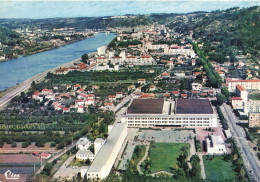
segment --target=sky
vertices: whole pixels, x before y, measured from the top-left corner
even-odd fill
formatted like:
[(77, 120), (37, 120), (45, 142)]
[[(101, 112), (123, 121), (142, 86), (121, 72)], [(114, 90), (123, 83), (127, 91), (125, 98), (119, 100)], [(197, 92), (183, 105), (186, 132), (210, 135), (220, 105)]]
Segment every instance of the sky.
[(197, 11), (201, 11), (224, 10), (233, 7), (248, 7), (256, 5), (260, 5), (260, 0), (250, 1), (238, 1), (230, 0), (212, 1), (200, 0), (164, 1), (145, 0), (139, 1), (128, 1), (124, 0), (108, 1), (107, 0), (103, 1), (96, 0), (90, 1), (83, 0), (79, 1), (68, 0), (66, 1), (58, 0), (54, 1), (46, 0), (26, 1), (20, 0), (16, 1), (8, 0), (0, 0), (0, 18), (31, 18), (35, 19), (44, 18), (69, 17), (88, 17), (107, 16), (111, 16), (129, 14), (139, 14), (162, 13), (185, 13)]

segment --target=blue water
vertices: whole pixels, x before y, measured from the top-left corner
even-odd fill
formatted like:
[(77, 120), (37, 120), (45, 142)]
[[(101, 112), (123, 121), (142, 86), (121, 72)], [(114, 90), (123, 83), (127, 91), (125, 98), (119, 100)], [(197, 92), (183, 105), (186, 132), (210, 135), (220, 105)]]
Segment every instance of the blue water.
[(103, 33), (99, 33), (94, 37), (90, 38), (77, 42), (55, 49), (24, 57), (20, 57), (9, 61), (0, 63), (0, 91), (15, 85), (24, 81), (27, 79), (40, 73), (65, 63), (71, 61), (80, 57), (84, 54), (94, 52), (97, 48), (107, 44), (115, 37), (114, 33), (107, 34)]

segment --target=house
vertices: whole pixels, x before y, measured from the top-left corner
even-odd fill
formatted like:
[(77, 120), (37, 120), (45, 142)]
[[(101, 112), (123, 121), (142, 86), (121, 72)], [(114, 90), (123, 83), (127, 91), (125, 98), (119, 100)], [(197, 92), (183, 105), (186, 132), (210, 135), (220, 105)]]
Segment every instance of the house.
[(41, 153), (41, 158), (44, 159), (49, 159), (51, 156), (51, 154), (47, 153)]
[(84, 109), (85, 107), (83, 106), (79, 106), (77, 110), (78, 113), (84, 113), (85, 112)]
[(98, 90), (100, 87), (96, 85), (93, 85), (92, 88), (92, 90)]
[(138, 83), (142, 85), (146, 84), (146, 80), (144, 79), (138, 79)]
[(154, 85), (150, 85), (149, 90), (150, 91), (155, 91), (156, 90), (156, 86)]
[(91, 144), (91, 142), (87, 139), (89, 138), (83, 137), (81, 138), (80, 138), (76, 144), (76, 148), (80, 150), (87, 150)]
[(51, 89), (43, 89), (41, 93), (44, 95), (53, 94), (53, 90)]
[(121, 99), (123, 97), (123, 93), (121, 92), (116, 92), (116, 99)]
[(180, 96), (179, 95), (179, 91), (172, 91), (172, 95), (176, 97)]
[(208, 94), (206, 93), (201, 93), (200, 96), (204, 98), (208, 97)]
[(152, 56), (148, 55), (144, 55), (140, 57), (140, 64), (145, 65), (152, 65), (153, 64), (153, 60)]
[(109, 95), (108, 99), (109, 99), (110, 102), (116, 101), (116, 95)]
[(209, 155), (219, 155), (217, 154), (221, 155), (225, 153), (227, 153), (227, 152), (223, 138), (219, 135), (215, 136), (216, 135), (212, 135), (212, 136), (209, 137), (211, 138), (207, 138), (206, 141), (206, 145), (207, 151)]
[(74, 90), (76, 90), (82, 87), (81, 86), (80, 84), (75, 84), (73, 87)]
[(186, 94), (181, 94), (181, 98), (185, 98), (185, 99), (189, 96)]
[(41, 156), (38, 154), (40, 153), (36, 151), (32, 153), (33, 156), (37, 157)]
[(124, 63), (124, 61), (122, 57), (118, 56), (119, 57), (112, 57), (111, 60), (111, 64), (116, 65), (114, 64), (119, 64), (120, 65)]
[(168, 61), (167, 64), (168, 67), (173, 68), (174, 66), (173, 61)]
[(94, 105), (95, 101), (94, 99), (86, 99), (85, 104), (85, 105), (89, 106), (90, 105)]
[(97, 64), (103, 64), (107, 65), (108, 63), (108, 58), (106, 57), (98, 57), (97, 60)]
[(134, 90), (136, 88), (135, 85), (132, 85), (128, 86), (128, 91)]
[(193, 82), (192, 85), (192, 90), (197, 91), (201, 91), (202, 87), (202, 84), (197, 82)]
[(211, 90), (209, 90), (208, 93), (209, 96), (214, 97), (215, 97), (215, 91)]
[(70, 112), (70, 108), (69, 107), (65, 107), (64, 109), (63, 107), (63, 113), (68, 112)]
[(40, 92), (39, 91), (35, 91), (32, 96), (32, 98), (37, 100), (38, 99), (39, 99)]
[(163, 77), (161, 78), (169, 78), (170, 77), (170, 73), (165, 72), (164, 73), (163, 72), (161, 76)]
[(138, 64), (138, 61), (136, 56), (127, 56), (125, 61), (126, 63), (131, 65)]
[(84, 100), (77, 100), (76, 99), (75, 104), (76, 107), (83, 106), (84, 106)]

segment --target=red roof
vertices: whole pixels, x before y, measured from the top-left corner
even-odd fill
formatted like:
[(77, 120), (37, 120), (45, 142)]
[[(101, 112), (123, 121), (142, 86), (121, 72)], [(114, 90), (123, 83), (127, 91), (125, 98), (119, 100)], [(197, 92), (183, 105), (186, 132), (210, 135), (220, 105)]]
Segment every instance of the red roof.
[(145, 56), (141, 56), (141, 58), (151, 58), (151, 56), (149, 55)]
[(260, 82), (260, 80), (230, 80), (230, 82)]
[(239, 84), (238, 85), (237, 83), (236, 88), (241, 91), (246, 91), (245, 87)]
[(51, 154), (48, 153), (41, 153), (41, 157), (47, 157)]
[(38, 91), (36, 91), (32, 94), (35, 95), (39, 95), (40, 92)]
[(164, 76), (170, 76), (170, 74), (166, 72), (165, 72), (161, 75)]
[(179, 91), (172, 91), (172, 94), (179, 94)]
[(40, 153), (36, 151), (31, 154), (35, 155), (38, 155)]
[(185, 94), (181, 94), (181, 97), (187, 97), (189, 95)]
[(71, 109), (69, 108), (63, 108), (64, 111), (69, 111)]
[(232, 97), (231, 100), (242, 100), (242, 98), (240, 97)]
[(201, 93), (201, 96), (207, 96), (207, 93)]
[(197, 91), (191, 91), (192, 94), (197, 94), (199, 92)]

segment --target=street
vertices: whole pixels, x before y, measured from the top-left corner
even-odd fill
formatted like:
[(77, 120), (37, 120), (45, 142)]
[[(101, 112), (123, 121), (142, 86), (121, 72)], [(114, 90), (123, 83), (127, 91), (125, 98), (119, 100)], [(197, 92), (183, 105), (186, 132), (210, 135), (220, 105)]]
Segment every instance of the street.
[(237, 143), (238, 144), (237, 146), (241, 155), (249, 175), (249, 178), (253, 180), (254, 181), (260, 181), (260, 177), (259, 172), (260, 171), (259, 162), (257, 158), (251, 150), (245, 137), (245, 134), (241, 131), (241, 127), (237, 125), (237, 121), (235, 116), (230, 107), (228, 106), (224, 103), (221, 107), (221, 109), (223, 113), (225, 118), (227, 119), (229, 127), (230, 127), (232, 135), (234, 139)]

